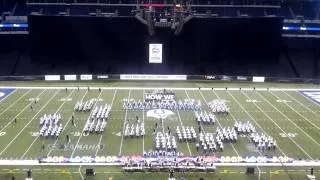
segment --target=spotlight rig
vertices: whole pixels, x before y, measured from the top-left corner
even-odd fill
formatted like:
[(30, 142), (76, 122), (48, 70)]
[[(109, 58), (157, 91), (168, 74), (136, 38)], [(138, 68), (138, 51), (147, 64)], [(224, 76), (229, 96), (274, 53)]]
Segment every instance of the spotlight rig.
[(149, 3), (143, 4), (142, 9), (138, 3), (135, 10), (131, 12), (135, 13), (135, 18), (139, 20), (139, 21), (147, 26), (149, 34), (151, 36), (155, 34), (155, 28), (171, 28), (176, 36), (182, 32), (184, 24), (193, 18), (193, 13), (190, 6), (190, 0), (187, 2), (180, 0), (174, 0), (172, 4), (155, 4), (149, 1)]

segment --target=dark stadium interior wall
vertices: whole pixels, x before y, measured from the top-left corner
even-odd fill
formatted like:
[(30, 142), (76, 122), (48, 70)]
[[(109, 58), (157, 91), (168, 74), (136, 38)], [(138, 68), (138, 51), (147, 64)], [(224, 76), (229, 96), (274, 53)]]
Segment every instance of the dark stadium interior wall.
[[(30, 30), (30, 50), (32, 61), (37, 63), (52, 64), (52, 66), (62, 66), (70, 69), (69, 73), (79, 71), (78, 67), (87, 66), (85, 70), (91, 73), (150, 73), (173, 74), (248, 74), (251, 68), (262, 68), (269, 65), (277, 65), (282, 43), (281, 34), (282, 20), (278, 18), (227, 18), (193, 19), (186, 23), (182, 32), (178, 37), (169, 29), (156, 29), (155, 36), (149, 36), (146, 27), (134, 18), (69, 17), (45, 16), (29, 16)], [(163, 64), (148, 64), (148, 47), (148, 43), (163, 43)]]

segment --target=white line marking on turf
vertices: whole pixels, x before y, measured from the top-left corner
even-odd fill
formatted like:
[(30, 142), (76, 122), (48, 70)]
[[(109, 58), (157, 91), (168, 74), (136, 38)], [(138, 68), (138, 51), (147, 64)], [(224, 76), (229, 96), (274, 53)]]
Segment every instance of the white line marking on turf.
[[(260, 111), (261, 112), (273, 122), (284, 134), (285, 132), (272, 118), (259, 107), (261, 106), (258, 106), (255, 102), (254, 104)], [(298, 143), (297, 144), (295, 140), (290, 137), (288, 137), (299, 149), (305, 153), (305, 155), (307, 155), (310, 159), (314, 160), (313, 159), (306, 151), (307, 150), (304, 150)], [(249, 98), (248, 95), (241, 91), (242, 94), (248, 98)], [(279, 149), (279, 144), (278, 147)]]
[[(22, 156), (21, 155), (20, 159), (23, 159), (25, 156), (29, 151), (35, 142), (39, 139), (40, 135), (38, 135), (29, 146)], [(59, 107), (55, 113), (58, 113), (63, 106), (67, 101), (63, 101), (63, 102)], [(67, 97), (68, 99), (74, 92), (74, 90), (72, 90)]]
[[(125, 115), (123, 126), (122, 135), (120, 144), (119, 153), (118, 155), (120, 156), (122, 152), (123, 140), (125, 127), (127, 119), (128, 110), (126, 108)], [(130, 99), (131, 92), (131, 88), (129, 91), (128, 99)]]
[[(302, 103), (297, 99), (292, 96), (288, 93), (284, 91), (281, 92), (284, 93), (290, 98), (292, 98), (290, 99), (296, 102), (297, 102), (306, 109), (309, 111), (299, 111), (302, 112), (307, 112), (305, 113), (310, 112), (311, 112), (319, 118), (320, 117), (319, 114), (318, 114), (311, 109), (309, 107)], [(304, 97), (303, 95), (302, 97)], [(317, 118), (316, 120), (318, 120)]]
[[(83, 135), (85, 126), (85, 124), (82, 131), (81, 130), (81, 135), (80, 135), (76, 144), (73, 151), (72, 152), (70, 156), (72, 158), (74, 154), (81, 139)], [(97, 104), (98, 101), (96, 101), (90, 113), (88, 118), (90, 118), (93, 111), (93, 110)], [(103, 89), (99, 94), (97, 98), (98, 99), (99, 99), (103, 91)]]
[[(142, 115), (142, 119), (143, 119), (143, 125), (144, 125), (144, 127), (147, 127), (145, 126), (145, 117), (144, 118), (145, 110), (143, 105), (143, 115)], [(145, 135), (143, 136), (143, 153), (145, 152)], [(143, 97), (145, 93), (145, 90), (143, 90)], [(145, 128), (146, 129), (146, 128)], [(146, 131), (146, 130), (145, 130)]]
[(0, 100), (0, 103), (5, 100), (11, 95), (15, 92), (16, 92), (16, 89), (15, 89), (5, 97), (4, 98)]
[[(210, 109), (208, 103), (208, 102), (205, 97), (204, 97), (202, 92), (200, 90), (199, 93), (202, 97), (209, 109)], [(237, 155), (238, 156), (240, 156), (238, 152), (235, 148), (233, 144), (231, 142), (231, 145), (233, 149)], [(222, 128), (222, 127), (219, 121), (218, 122), (218, 118), (217, 117), (217, 122), (219, 127)]]
[[(23, 112), (25, 111), (25, 109), (29, 107), (32, 102), (31, 102), (27, 105), (21, 110), (20, 111), (16, 116), (11, 119), (12, 120), (8, 122), (0, 131), (0, 132), (4, 132), (2, 131), (9, 126), (14, 120), (16, 118)], [(44, 90), (39, 94), (38, 95), (37, 97), (40, 97), (46, 90)]]
[[(72, 113), (70, 117), (69, 115), (69, 118), (67, 122), (63, 128), (60, 134), (61, 136), (63, 131), (64, 131), (71, 120), (72, 115)], [(88, 90), (86, 90), (80, 102), (84, 102), (83, 101), (85, 97), (88, 92)], [(51, 148), (47, 154), (47, 156), (49, 156), (53, 150), (53, 148)], [(57, 143), (58, 142), (59, 138), (55, 140), (55, 141), (53, 146), (54, 148)]]
[(31, 119), (20, 131), (7, 145), (0, 153), (0, 156), (5, 152), (8, 147), (12, 144), (23, 131), (35, 118), (49, 103), (58, 93), (60, 91), (56, 91), (55, 93), (49, 100)]
[[(269, 134), (267, 133), (266, 132), (255, 119), (242, 105), (228, 90), (227, 93), (228, 93), (230, 97), (232, 97), (236, 102), (244, 111), (257, 126), (267, 135)], [(278, 128), (284, 132), (277, 123), (265, 113), (262, 111)], [(280, 145), (277, 146), (279, 147), (277, 147), (282, 154), (286, 156), (286, 155), (282, 149), (281, 150)], [(257, 108), (261, 110), (259, 106), (256, 105), (256, 103), (253, 103)], [(241, 93), (243, 93), (242, 90)], [(247, 96), (246, 96), (247, 98), (249, 97)], [(297, 145), (295, 142), (294, 143)]]
[[(233, 121), (236, 122), (236, 118), (234, 117), (232, 113), (229, 113)], [(219, 95), (217, 95), (219, 94), (214, 91), (212, 91), (218, 99), (221, 99)], [(258, 153), (261, 155), (259, 156), (263, 156), (261, 152), (259, 150)], [(250, 139), (247, 135), (247, 138), (250, 142)], [(284, 153), (283, 154), (286, 156)], [(266, 132), (265, 134), (267, 134)], [(239, 155), (238, 154), (238, 156), (239, 156)]]
[[(182, 129), (183, 125), (179, 111), (180, 110), (176, 110), (178, 115), (178, 116), (180, 123)], [(189, 143), (187, 140), (187, 145), (190, 157), (191, 155), (192, 157), (192, 153), (190, 149)]]
[[(104, 87), (95, 86), (89, 88), (93, 90), (98, 90), (99, 88), (103, 90), (153, 90), (164, 89), (179, 90), (183, 91), (188, 90), (199, 90), (199, 88), (181, 87), (119, 87)], [(54, 89), (59, 89), (61, 90), (66, 88), (71, 89), (87, 89), (88, 87), (89, 86), (83, 87), (79, 87), (67, 86), (61, 87), (63, 86), (45, 86), (39, 87), (41, 86), (36, 87), (16, 86), (0, 86), (0, 89), (12, 88), (17, 89), (49, 89), (47, 90)], [(320, 89), (316, 88), (255, 88), (255, 90), (256, 91), (320, 91)], [(235, 91), (237, 91), (241, 89), (238, 87), (229, 87), (228, 90)], [(254, 89), (254, 88), (246, 88), (242, 87), (241, 90), (244, 91), (253, 91)], [(217, 88), (213, 88), (215, 90), (219, 91), (223, 91), (226, 89), (223, 87), (215, 87)], [(208, 88), (202, 87), (204, 88), (200, 88), (200, 90), (211, 90), (213, 89), (212, 88)]]
[(26, 95), (31, 91), (31, 89), (27, 91), (21, 96), (12, 103), (9, 105), (11, 106), (9, 106), (4, 110), (0, 113), (0, 116), (14, 105), (19, 101)]
[(278, 109), (268, 100), (262, 95), (260, 93), (256, 92), (260, 97), (261, 97), (267, 102), (275, 109), (279, 112), (288, 120), (299, 129), (308, 137), (309, 137), (309, 139), (313, 141), (313, 142), (319, 146), (320, 146), (320, 144), (312, 137), (308, 134), (300, 127), (295, 123), (286, 115)]
[(78, 172), (80, 175), (82, 180), (85, 180), (81, 172), (81, 168), (82, 166), (80, 164), (78, 171)]
[[(98, 142), (98, 147), (95, 153), (95, 155), (96, 157), (100, 148), (101, 143), (103, 135), (104, 134), (100, 135), (99, 144)], [(117, 93), (117, 90), (115, 90), (111, 103), (110, 107), (111, 105), (111, 112), (112, 110), (113, 104), (115, 97)], [(107, 124), (108, 122), (110, 120), (107, 120)]]
[[(259, 167), (260, 166), (256, 166), (258, 170), (259, 174), (258, 175), (258, 180), (262, 179), (261, 178), (260, 174), (261, 176), (261, 171)], [(231, 112), (230, 114), (234, 122), (236, 122), (236, 119), (232, 114)], [(214, 91), (212, 92), (214, 93), (217, 98), (218, 96), (218, 99), (221, 99), (219, 95)], [(281, 147), (278, 147), (281, 153), (285, 156), (288, 156), (279, 148)], [(259, 150), (258, 153), (261, 155), (259, 156), (263, 156), (263, 155)], [(250, 142), (250, 138), (248, 137), (247, 138)], [(264, 132), (265, 132), (263, 129), (261, 130)], [(267, 134), (266, 132), (265, 134)], [(260, 128), (260, 125), (259, 126)]]
[[(312, 122), (307, 118), (293, 108), (291, 107), (293, 106), (291, 106), (286, 102), (283, 103), (288, 106), (292, 111), (296, 113), (301, 117), (303, 118), (315, 127), (320, 130), (320, 127), (315, 124)], [(270, 91), (271, 95), (272, 95), (277, 98), (279, 99), (279, 97), (273, 93), (271, 92)]]
[[(284, 91), (281, 91), (284, 93), (293, 100), (297, 102), (301, 105), (305, 107), (307, 109), (308, 109), (309, 112), (311, 112), (319, 118), (320, 118), (320, 115), (318, 114), (310, 108), (304, 104), (300, 102), (297, 98), (295, 98), (288, 93)], [(317, 105), (318, 106), (320, 105), (308, 98), (303, 97), (305, 96), (301, 96), (305, 99), (309, 99), (307, 100), (310, 101)]]

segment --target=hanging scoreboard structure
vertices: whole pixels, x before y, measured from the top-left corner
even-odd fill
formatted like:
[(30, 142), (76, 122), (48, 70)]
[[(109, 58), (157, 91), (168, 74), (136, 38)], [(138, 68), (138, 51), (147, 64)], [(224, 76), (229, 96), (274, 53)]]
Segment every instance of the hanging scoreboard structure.
[(149, 44), (149, 63), (162, 63), (162, 44)]

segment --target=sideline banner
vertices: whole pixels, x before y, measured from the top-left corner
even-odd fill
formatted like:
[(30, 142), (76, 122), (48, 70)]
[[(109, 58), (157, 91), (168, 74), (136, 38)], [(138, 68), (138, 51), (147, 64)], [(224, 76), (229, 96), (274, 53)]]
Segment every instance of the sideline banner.
[(48, 81), (59, 81), (60, 79), (60, 75), (45, 75), (45, 80)]
[(120, 80), (187, 80), (187, 75), (151, 75), (135, 74), (121, 74), (120, 76)]
[(77, 76), (75, 75), (64, 75), (64, 80), (71, 81), (76, 81), (77, 80)]
[(265, 81), (265, 77), (259, 77), (253, 76), (252, 82), (264, 82)]
[(84, 75), (80, 75), (80, 80), (92, 80), (92, 75), (88, 74), (82, 74)]

